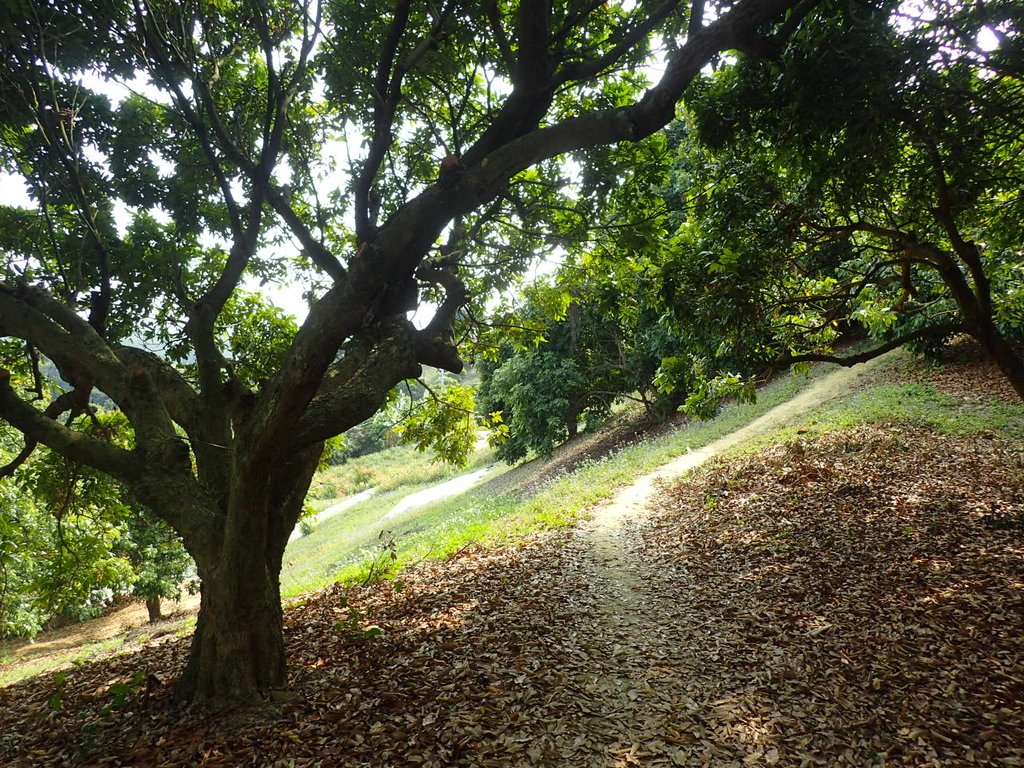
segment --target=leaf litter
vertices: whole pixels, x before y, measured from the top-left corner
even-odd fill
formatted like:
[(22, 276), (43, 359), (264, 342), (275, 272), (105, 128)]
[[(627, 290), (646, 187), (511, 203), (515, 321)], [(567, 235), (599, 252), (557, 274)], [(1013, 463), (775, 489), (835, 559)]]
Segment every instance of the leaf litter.
[(0, 689), (0, 763), (5, 765), (288, 766), (469, 766), (1024, 765), (1024, 456), (1019, 445), (995, 439), (949, 438), (927, 430), (872, 426), (788, 443), (745, 458), (716, 462), (665, 488), (651, 509), (609, 532), (586, 527), (543, 535), (504, 549), (470, 547), (445, 562), (421, 564), (390, 583), (323, 590), (285, 612), (293, 697), (243, 717), (197, 712), (172, 705), (169, 684), (184, 665), (188, 641), (169, 637), (153, 640), (143, 653), (115, 657)]

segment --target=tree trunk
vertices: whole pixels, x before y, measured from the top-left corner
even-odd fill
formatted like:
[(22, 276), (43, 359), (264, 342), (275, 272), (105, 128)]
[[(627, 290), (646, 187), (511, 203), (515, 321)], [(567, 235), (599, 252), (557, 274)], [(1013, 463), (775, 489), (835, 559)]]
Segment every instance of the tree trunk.
[(186, 668), (178, 683), (176, 693), (178, 699), (219, 708), (236, 704), (260, 704), (267, 690), (286, 686), (286, 662), (282, 623), (283, 617), (276, 573), (272, 575), (266, 568), (255, 569), (244, 578), (238, 578), (238, 574), (214, 572), (203, 579), (200, 611)]
[[(958, 265), (948, 256), (940, 262), (938, 270), (957, 304), (967, 330), (996, 364), (1019, 396), (1024, 400), (1024, 362), (1000, 331), (993, 317), (989, 283), (975, 245), (961, 241), (963, 250), (961, 256), (967, 264), (974, 264), (973, 275), (975, 284), (973, 289)], [(942, 252), (936, 250), (933, 255), (943, 256)]]
[(567, 438), (570, 439), (574, 438), (578, 435), (580, 414), (582, 410), (582, 399), (570, 401), (564, 421), (567, 431)]
[(226, 516), (217, 516), (208, 534), (221, 542), (219, 547), (199, 547), (194, 555), (202, 584), (200, 610), (187, 665), (175, 692), (180, 700), (218, 708), (261, 704), (267, 691), (286, 687), (287, 675), (280, 588), (280, 574), (285, 546), (302, 510), (304, 499), (317, 465), (322, 445), (317, 444), (284, 460), (277, 458), (260, 461), (242, 456), (236, 464)]
[(982, 347), (1004, 375), (1020, 398), (1024, 401), (1024, 362), (991, 320), (980, 323), (981, 328), (973, 334)]
[(145, 602), (148, 613), (148, 617), (149, 623), (156, 623), (162, 619), (161, 606), (161, 600), (159, 595), (151, 595), (146, 597)]

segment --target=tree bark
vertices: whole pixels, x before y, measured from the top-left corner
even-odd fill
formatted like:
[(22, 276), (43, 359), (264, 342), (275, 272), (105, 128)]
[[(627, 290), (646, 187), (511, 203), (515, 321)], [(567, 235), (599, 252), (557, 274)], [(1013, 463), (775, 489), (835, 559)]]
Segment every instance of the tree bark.
[(993, 318), (989, 282), (974, 243), (963, 243), (961, 258), (970, 265), (974, 286), (970, 284), (959, 266), (949, 254), (932, 247), (927, 253), (937, 261), (937, 269), (954, 298), (964, 322), (967, 332), (973, 336), (1005, 376), (1018, 395), (1024, 400), (1024, 363), (1000, 331)]
[(201, 605), (187, 666), (177, 684), (176, 695), (179, 700), (220, 708), (236, 704), (260, 705), (266, 691), (286, 686), (286, 661), (282, 622), (283, 618), (277, 576), (265, 568), (253, 570), (242, 585), (236, 574), (213, 573), (203, 580)]
[(148, 619), (149, 623), (156, 623), (162, 619), (161, 602), (159, 595), (151, 595), (146, 597), (145, 602), (148, 614)]
[(216, 708), (262, 704), (266, 692), (287, 686), (286, 654), (283, 632), (283, 612), (280, 596), (280, 573), (287, 540), (297, 521), (323, 445), (317, 444), (282, 461), (257, 461), (244, 456), (236, 468), (226, 522), (218, 533), (224, 537), (212, 557), (196, 560), (202, 584), (200, 609), (187, 666), (178, 682), (175, 695), (180, 700)]

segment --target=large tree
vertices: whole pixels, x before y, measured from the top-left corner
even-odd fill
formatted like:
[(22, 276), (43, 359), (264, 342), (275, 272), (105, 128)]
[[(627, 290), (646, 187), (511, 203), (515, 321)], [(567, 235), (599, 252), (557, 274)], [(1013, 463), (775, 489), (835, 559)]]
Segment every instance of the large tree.
[[(529, 0), (362, 3), (340, 0), (13, 0), (0, 14), (0, 157), (5, 171), (25, 181), (35, 208), (0, 207), (0, 235), (4, 256), (0, 286), (0, 415), (25, 436), (27, 454), (36, 443), (111, 475), (182, 536), (202, 578), (202, 604), (180, 696), (215, 703), (247, 702), (287, 683), (278, 578), (285, 547), (325, 441), (374, 414), (396, 382), (419, 375), (423, 363), (458, 372), (461, 366), (451, 333), (465, 303), (479, 296), (530, 248), (514, 235), (559, 184), (556, 158), (611, 143), (641, 140), (670, 122), (691, 80), (723, 51), (775, 49), (799, 26), (818, 0), (656, 1)], [(255, 306), (239, 310), (240, 292), (248, 284), (289, 279), (305, 283), (312, 305), (297, 330)], [(126, 448), (74, 428), (95, 390), (102, 391), (131, 422), (135, 444)], [(52, 398), (30, 370), (40, 354), (53, 362), (70, 388)], [(231, 341), (242, 335), (264, 339), (266, 355), (238, 355)], [(655, 56), (665, 73), (646, 91), (641, 67)], [(434, 307), (433, 319), (417, 328), (407, 317), (424, 301)]]

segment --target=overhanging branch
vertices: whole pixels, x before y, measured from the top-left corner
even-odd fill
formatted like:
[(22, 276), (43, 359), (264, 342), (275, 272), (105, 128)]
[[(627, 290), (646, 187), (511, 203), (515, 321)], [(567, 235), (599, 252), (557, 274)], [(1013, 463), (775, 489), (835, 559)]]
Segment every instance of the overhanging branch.
[(771, 363), (770, 368), (777, 369), (799, 363), (810, 362), (819, 362), (832, 363), (846, 367), (851, 367), (869, 361), (906, 344), (926, 338), (939, 338), (965, 332), (965, 326), (960, 323), (945, 323), (926, 327), (909, 332), (865, 352), (849, 355), (835, 355), (811, 353), (779, 358)]
[(25, 435), (28, 440), (44, 444), (70, 459), (96, 468), (126, 482), (135, 477), (140, 469), (134, 455), (130, 452), (77, 431), (67, 428), (51, 417), (21, 399), (12, 389), (10, 372), (0, 368), (0, 416)]

